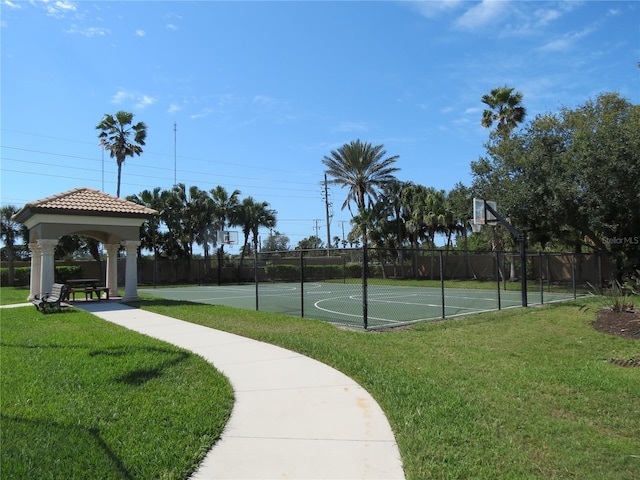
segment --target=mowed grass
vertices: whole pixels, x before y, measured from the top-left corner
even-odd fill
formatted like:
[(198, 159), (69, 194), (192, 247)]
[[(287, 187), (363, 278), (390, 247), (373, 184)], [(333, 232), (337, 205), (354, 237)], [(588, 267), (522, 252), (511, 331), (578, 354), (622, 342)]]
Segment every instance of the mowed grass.
[[(202, 358), (183, 350), (103, 321), (84, 311), (64, 308), (62, 313), (43, 315), (31, 306), (0, 309), (0, 431), (0, 469), (3, 479), (187, 479), (220, 435), (233, 406), (233, 392), (227, 380)], [(3, 302), (8, 289), (2, 288)]]
[(640, 469), (640, 368), (624, 368), (608, 362), (610, 358), (639, 358), (640, 342), (598, 333), (590, 325), (600, 305), (592, 301), (482, 314), (462, 319), (416, 325), (407, 330), (391, 332), (358, 332), (339, 329), (326, 323), (261, 312), (239, 310), (223, 306), (201, 305), (160, 300), (140, 301), (138, 307), (282, 346), (325, 362), (355, 379), (377, 399), (390, 421), (400, 448), (407, 479), (446, 478), (524, 479), (528, 478), (637, 479)]
[[(389, 419), (396, 436), (408, 480), (432, 478), (541, 479), (637, 479), (640, 468), (640, 369), (620, 367), (607, 361), (612, 358), (640, 358), (640, 342), (598, 333), (590, 325), (601, 305), (594, 301), (548, 305), (542, 308), (516, 309), (418, 325), (400, 331), (359, 332), (341, 329), (319, 321), (211, 305), (149, 299), (135, 304), (141, 308), (280, 345), (332, 365), (355, 379), (377, 399)], [(2, 478), (10, 478), (4, 468), (7, 444), (24, 456), (27, 463), (49, 454), (52, 441), (47, 442), (51, 425), (65, 429), (57, 437), (74, 436), (76, 446), (68, 449), (62, 468), (49, 478), (77, 478), (89, 471), (93, 478), (173, 478), (160, 467), (157, 474), (119, 467), (129, 455), (142, 456), (130, 465), (141, 466), (148, 461), (170, 465), (173, 452), (154, 447), (146, 436), (133, 442), (124, 426), (107, 437), (100, 428), (111, 410), (99, 395), (79, 403), (96, 403), (83, 420), (48, 421), (55, 411), (76, 408), (58, 399), (76, 390), (77, 362), (120, 362), (121, 355), (87, 354), (92, 351), (113, 353), (113, 342), (85, 350), (84, 359), (78, 353), (97, 339), (86, 333), (70, 341), (71, 346), (55, 359), (63, 365), (70, 353), (74, 355), (62, 379), (49, 378), (54, 372), (14, 378), (11, 388), (30, 391), (33, 377), (49, 393), (23, 406), (7, 401), (6, 370), (36, 370), (30, 357), (21, 354), (35, 345), (57, 345), (62, 343), (60, 328), (52, 328), (49, 337), (41, 338), (41, 324), (85, 313), (73, 312), (14, 320), (20, 324), (32, 325), (26, 335), (11, 365), (2, 360)], [(149, 432), (164, 432), (165, 424), (178, 423), (171, 408), (156, 414), (152, 391), (143, 398), (132, 396), (121, 399), (119, 419), (123, 423), (144, 423)], [(19, 435), (5, 439), (5, 407), (23, 411), (24, 422), (8, 417), (18, 425), (37, 423), (38, 428), (23, 442)], [(173, 448), (186, 456), (199, 448), (196, 444), (178, 440)], [(122, 374), (108, 376), (109, 389), (122, 388)], [(109, 474), (93, 475), (94, 463), (107, 463)], [(2, 310), (2, 354), (7, 344), (4, 326), (9, 310)], [(116, 328), (90, 316), (81, 323), (103, 323), (102, 329)], [(105, 459), (88, 464), (88, 450)], [(35, 308), (14, 310), (20, 318)], [(100, 383), (95, 372), (84, 381)], [(190, 399), (191, 393), (181, 393), (179, 402)], [(131, 455), (120, 443), (131, 444)]]
[(28, 303), (28, 297), (30, 292), (28, 287), (0, 287), (0, 305), (11, 305), (15, 304)]

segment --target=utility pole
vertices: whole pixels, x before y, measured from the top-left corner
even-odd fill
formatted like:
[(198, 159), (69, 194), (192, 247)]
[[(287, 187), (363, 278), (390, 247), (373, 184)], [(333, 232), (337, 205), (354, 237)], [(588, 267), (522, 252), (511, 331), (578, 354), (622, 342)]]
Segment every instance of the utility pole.
[(327, 256), (331, 255), (330, 254), (331, 240), (330, 229), (330, 210), (331, 204), (329, 200), (328, 191), (327, 175), (325, 172), (324, 177), (324, 196), (326, 213), (327, 231)]
[(174, 186), (177, 185), (177, 172), (176, 174), (177, 166), (177, 125), (175, 121), (174, 123)]
[(318, 248), (319, 232), (319, 219), (314, 219), (315, 225), (315, 239), (314, 244), (315, 242), (314, 248)]

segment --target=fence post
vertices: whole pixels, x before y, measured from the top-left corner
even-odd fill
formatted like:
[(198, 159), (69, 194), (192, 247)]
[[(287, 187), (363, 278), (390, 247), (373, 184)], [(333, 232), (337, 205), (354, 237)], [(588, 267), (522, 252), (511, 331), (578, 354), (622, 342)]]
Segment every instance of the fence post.
[(368, 327), (368, 314), (367, 291), (368, 263), (367, 243), (365, 239), (363, 239), (363, 249), (362, 256), (363, 260), (362, 273), (362, 285), (363, 319), (363, 324), (365, 331)]
[(541, 304), (544, 304), (543, 291), (544, 293), (543, 278), (542, 272), (543, 270), (543, 255), (541, 250), (539, 253), (539, 270), (540, 268), (539, 274), (540, 282), (539, 280), (540, 288), (540, 298)]
[(498, 250), (496, 250), (495, 264), (496, 268), (497, 289), (498, 301), (498, 310), (501, 310), (501, 296), (500, 289), (501, 291), (500, 272), (500, 255)]
[(303, 251), (304, 250), (300, 249), (300, 279), (301, 301), (301, 317), (304, 318), (304, 266), (304, 262)]
[(572, 283), (573, 295), (574, 301), (577, 297), (576, 286), (576, 256), (575, 251), (572, 255)]
[(255, 303), (256, 311), (260, 310), (259, 309), (259, 292), (258, 267), (258, 257), (257, 244), (254, 253), (254, 270), (255, 292)]
[(443, 257), (443, 253), (441, 249), (439, 253), (440, 265), (440, 273), (441, 291), (442, 313), (442, 318), (445, 319), (445, 300), (444, 277), (444, 272)]
[(520, 247), (521, 269), (521, 273), (522, 277), (521, 282), (521, 289), (522, 307), (527, 307), (527, 265), (526, 246), (527, 238), (526, 231), (522, 231), (520, 239)]

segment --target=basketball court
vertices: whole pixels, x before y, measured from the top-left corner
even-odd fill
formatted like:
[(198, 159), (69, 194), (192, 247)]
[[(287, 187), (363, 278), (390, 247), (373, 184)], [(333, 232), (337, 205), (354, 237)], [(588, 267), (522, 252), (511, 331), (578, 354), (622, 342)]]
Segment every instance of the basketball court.
[[(363, 314), (362, 285), (356, 284), (323, 282), (317, 283), (268, 283), (243, 285), (140, 288), (138, 293), (171, 300), (229, 306), (244, 309), (257, 310), (266, 311), (325, 321), (353, 328), (363, 328)], [(521, 292), (480, 289), (447, 288), (444, 292), (439, 288), (384, 285), (369, 285), (367, 295), (368, 328), (386, 328), (419, 322), (433, 320), (521, 306)], [(544, 294), (544, 303), (573, 299), (572, 293), (549, 293)], [(540, 303), (540, 292), (529, 296), (529, 304)]]
[[(138, 293), (171, 300), (229, 306), (244, 309), (266, 311), (325, 321), (352, 328), (389, 328), (424, 321), (438, 320), (471, 314), (566, 300), (575, 298), (575, 293), (561, 292), (527, 291), (526, 252), (526, 235), (514, 228), (508, 218), (504, 218), (498, 213), (496, 202), (473, 198), (473, 218), (470, 222), (474, 232), (479, 232), (482, 227), (494, 227), (500, 225), (508, 229), (520, 243), (521, 290), (503, 290), (487, 281), (478, 288), (445, 288), (444, 282), (441, 287), (393, 285), (393, 283), (363, 285), (335, 280), (299, 283), (259, 283), (230, 285), (147, 288), (139, 288)], [(218, 231), (217, 237), (221, 245), (238, 245), (238, 232)], [(362, 297), (366, 290), (366, 302)]]

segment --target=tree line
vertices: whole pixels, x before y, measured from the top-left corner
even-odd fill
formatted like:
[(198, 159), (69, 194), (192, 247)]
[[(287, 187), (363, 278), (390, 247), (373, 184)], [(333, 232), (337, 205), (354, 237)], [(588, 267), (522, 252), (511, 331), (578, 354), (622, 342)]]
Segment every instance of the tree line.
[[(496, 201), (501, 214), (520, 230), (527, 233), (530, 247), (545, 250), (599, 251), (611, 259), (620, 275), (640, 269), (640, 107), (614, 93), (606, 93), (575, 108), (562, 107), (558, 113), (541, 114), (525, 124), (526, 111), (522, 94), (505, 85), (494, 89), (480, 100), (486, 105), (479, 123), (490, 130), (485, 146), (486, 154), (471, 162), (472, 184), (468, 187), (459, 182), (449, 192), (396, 179), (398, 156), (387, 156), (383, 146), (357, 140), (346, 144), (321, 159), (331, 183), (347, 190), (342, 208), (351, 211), (351, 228), (346, 238), (333, 237), (333, 247), (367, 245), (388, 248), (435, 248), (437, 235), (444, 235), (446, 248), (508, 248), (511, 240), (508, 232), (498, 227), (485, 228), (478, 233), (471, 233), (472, 197)], [(207, 261), (215, 247), (224, 252), (217, 233), (238, 226), (243, 235), (241, 265), (246, 254), (260, 249), (258, 230), (262, 227), (271, 231), (262, 247), (267, 250), (289, 249), (287, 236), (275, 230), (277, 213), (267, 202), (248, 197), (241, 200), (239, 190), (227, 191), (222, 185), (207, 191), (177, 183), (172, 189), (145, 190), (126, 199), (159, 211), (159, 215), (145, 222), (141, 231), (142, 248), (151, 251), (156, 258), (188, 259), (193, 256), (194, 245), (200, 246)], [(118, 111), (114, 116), (106, 115), (98, 126), (100, 143), (118, 162), (118, 196), (121, 166), (127, 156), (140, 155), (146, 136), (146, 126), (142, 121), (132, 126), (133, 114)], [(2, 216), (2, 237), (8, 254), (19, 237), (27, 243), (26, 233), (11, 222), (11, 206), (6, 206)], [(301, 241), (295, 248), (318, 248), (323, 243), (313, 236)], [(89, 240), (84, 243), (66, 241), (69, 249), (81, 246), (94, 255), (98, 253)]]

